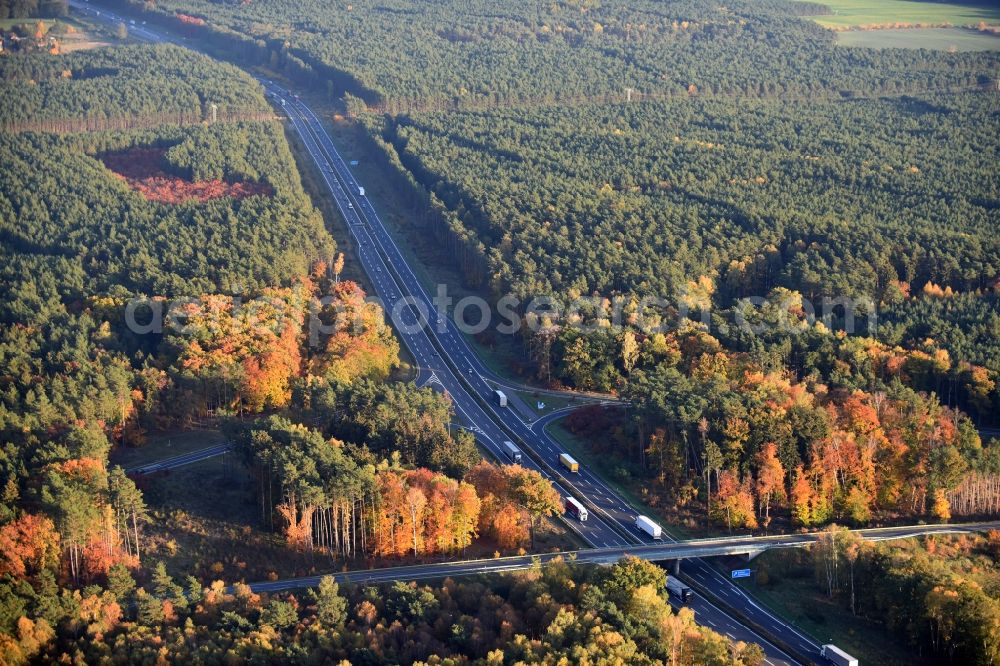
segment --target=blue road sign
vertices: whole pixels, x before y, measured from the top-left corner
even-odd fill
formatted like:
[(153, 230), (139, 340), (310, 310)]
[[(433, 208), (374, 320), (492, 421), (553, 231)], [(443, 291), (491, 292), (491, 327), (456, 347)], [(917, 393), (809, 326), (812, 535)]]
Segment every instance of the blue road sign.
[(741, 569), (737, 570), (731, 570), (731, 579), (747, 578), (751, 576), (752, 569)]

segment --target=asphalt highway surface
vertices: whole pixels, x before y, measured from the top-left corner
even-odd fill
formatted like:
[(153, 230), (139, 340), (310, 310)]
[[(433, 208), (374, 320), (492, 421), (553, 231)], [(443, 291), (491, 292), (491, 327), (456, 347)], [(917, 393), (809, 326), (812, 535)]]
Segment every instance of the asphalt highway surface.
[(221, 444), (182, 454), (169, 458), (141, 464), (125, 469), (126, 474), (143, 475), (177, 468), (222, 455), (231, 450), (229, 444)]

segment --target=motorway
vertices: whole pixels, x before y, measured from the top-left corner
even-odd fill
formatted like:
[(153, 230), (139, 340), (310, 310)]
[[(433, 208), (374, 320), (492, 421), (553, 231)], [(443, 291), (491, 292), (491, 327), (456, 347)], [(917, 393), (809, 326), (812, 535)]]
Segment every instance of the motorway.
[(359, 257), (398, 333), (421, 369), (416, 383), (447, 392), (459, 418), (475, 434), (478, 442), (499, 460), (509, 462), (502, 448), (504, 440), (515, 440), (536, 455), (536, 460), (524, 459), (522, 464), (541, 473), (555, 483), (563, 495), (570, 494), (589, 504), (599, 519), (574, 524), (574, 528), (591, 546), (602, 547), (622, 544), (623, 532), (633, 533), (632, 543), (642, 540), (633, 526), (636, 511), (588, 470), (583, 469), (570, 480), (559, 469), (558, 456), (562, 449), (549, 437), (540, 440), (512, 410), (495, 407), (493, 389), (472, 363), (473, 356), (460, 333), (450, 331), (437, 334), (427, 322), (438, 320), (433, 305), (375, 212), (368, 198), (357, 195), (356, 181), (318, 120), (307, 107), (284, 91), (265, 81), (268, 90), (286, 101), (286, 110), (307, 149), (316, 161), (357, 243)]
[[(529, 569), (537, 563), (545, 563), (559, 557), (576, 563), (606, 565), (613, 564), (626, 555), (631, 555), (652, 561), (667, 561), (682, 558), (728, 555), (739, 553), (758, 553), (771, 548), (802, 548), (814, 543), (824, 532), (814, 532), (803, 534), (779, 535), (768, 537), (733, 537), (697, 540), (660, 545), (650, 545), (627, 548), (607, 548), (478, 560), (459, 561), (334, 573), (330, 573), (339, 583), (370, 584), (400, 581), (427, 580), (483, 574), (490, 574)], [(868, 541), (885, 541), (934, 534), (948, 534), (981, 532), (1000, 528), (1000, 521), (996, 522), (948, 525), (909, 526), (852, 530)], [(256, 592), (271, 592), (317, 586), (323, 575), (254, 583), (249, 586)]]
[[(458, 418), (474, 432), (480, 445), (501, 461), (508, 461), (501, 447), (505, 440), (515, 440), (522, 450), (533, 455), (522, 460), (522, 466), (537, 470), (551, 480), (562, 496), (572, 495), (587, 505), (591, 516), (584, 523), (568, 517), (567, 524), (594, 548), (628, 548), (652, 541), (633, 526), (637, 510), (586, 467), (574, 474), (563, 473), (558, 465), (559, 445), (543, 430), (524, 423), (514, 411), (495, 406), (493, 388), (466, 341), (448, 317), (439, 318), (436, 309), (376, 212), (369, 198), (359, 195), (357, 180), (341, 157), (317, 116), (292, 93), (262, 78), (265, 88), (284, 108), (310, 156), (314, 159), (356, 242), (360, 260), (402, 339), (421, 369), (418, 381), (446, 392), (451, 398)], [(741, 613), (811, 658), (819, 659), (820, 645), (757, 604), (733, 583), (701, 559), (686, 560), (683, 572), (717, 596), (715, 601), (699, 596), (690, 604), (699, 622), (735, 640), (760, 643), (770, 664), (796, 663), (794, 658), (719, 608), (718, 601), (737, 607)]]
[[(633, 526), (637, 510), (587, 468), (573, 474), (563, 472), (557, 461), (560, 448), (539, 423), (525, 424), (514, 410), (497, 407), (491, 382), (509, 385), (486, 367), (445, 312), (440, 315), (367, 196), (359, 195), (359, 183), (336, 149), (319, 118), (295, 94), (265, 79), (259, 79), (277, 107), (287, 113), (290, 123), (317, 166), (355, 242), (359, 260), (402, 341), (419, 366), (418, 384), (431, 386), (450, 395), (458, 419), (475, 434), (479, 444), (499, 461), (507, 461), (502, 448), (504, 440), (513, 440), (528, 454), (521, 463), (550, 479), (562, 496), (572, 495), (589, 507), (590, 517), (584, 523), (568, 517), (566, 523), (591, 547), (628, 552), (651, 541)], [(701, 559), (685, 560), (683, 573), (713, 595), (715, 602), (699, 594), (691, 604), (698, 621), (734, 640), (760, 643), (770, 664), (797, 663), (793, 657), (716, 606), (720, 600), (813, 661), (819, 660), (819, 645), (757, 604), (733, 583)], [(136, 24), (92, 3), (71, 0), (70, 7), (103, 21), (128, 23), (131, 34), (153, 42), (169, 42), (191, 46), (140, 24)], [(394, 575), (405, 575), (405, 568)]]

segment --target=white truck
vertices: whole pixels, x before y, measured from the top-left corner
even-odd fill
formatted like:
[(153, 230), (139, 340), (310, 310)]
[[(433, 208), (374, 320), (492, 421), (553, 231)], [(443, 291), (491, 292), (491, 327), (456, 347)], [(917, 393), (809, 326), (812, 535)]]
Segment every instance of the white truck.
[(821, 647), (821, 656), (831, 663), (837, 666), (858, 666), (859, 662), (857, 658), (853, 657), (834, 645), (830, 644), (826, 644)]
[(499, 407), (507, 407), (508, 403), (507, 397), (503, 391), (499, 390), (495, 390), (495, 395), (498, 401)]
[(565, 499), (565, 511), (570, 514), (575, 516), (579, 521), (583, 522), (587, 521), (588, 515), (588, 510), (577, 500), (571, 496), (567, 496)]
[(510, 441), (504, 441), (503, 445), (506, 453), (513, 463), (520, 463), (522, 459), (522, 453), (514, 443)]
[(659, 525), (647, 517), (642, 515), (638, 515), (635, 521), (636, 527), (647, 534), (655, 540), (658, 540), (662, 538), (662, 530)]
[(360, 186), (358, 186), (358, 192), (359, 196), (365, 196), (365, 191), (364, 187)]

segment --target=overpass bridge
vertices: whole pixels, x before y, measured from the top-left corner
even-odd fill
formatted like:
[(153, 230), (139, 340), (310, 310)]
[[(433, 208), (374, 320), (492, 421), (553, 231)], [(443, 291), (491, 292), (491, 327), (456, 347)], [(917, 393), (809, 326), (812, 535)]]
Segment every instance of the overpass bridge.
[[(610, 565), (629, 555), (656, 562), (673, 562), (675, 575), (683, 559), (728, 556), (755, 556), (770, 549), (797, 548), (806, 547), (818, 541), (826, 532), (815, 532), (765, 536), (739, 536), (693, 540), (659, 544), (601, 548), (489, 559), (457, 561), (330, 573), (338, 583), (369, 584), (402, 581), (407, 582), (523, 570), (561, 558), (580, 563), (600, 565)], [(867, 541), (884, 541), (928, 535), (983, 532), (1000, 528), (1000, 521), (948, 525), (922, 525), (850, 530)], [(317, 586), (323, 575), (254, 583), (249, 586), (256, 592), (270, 592)]]

